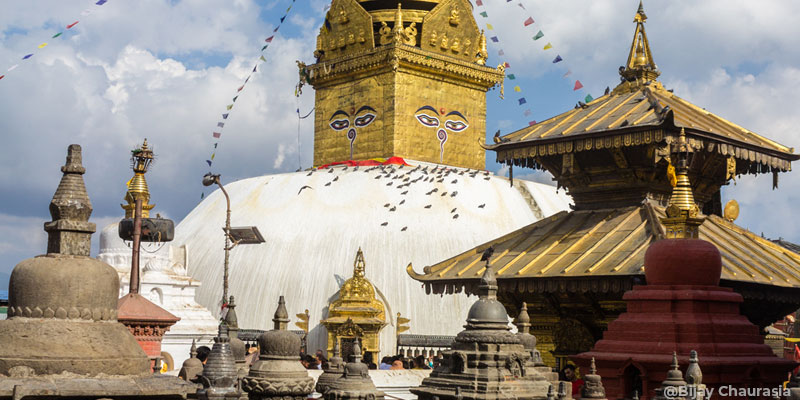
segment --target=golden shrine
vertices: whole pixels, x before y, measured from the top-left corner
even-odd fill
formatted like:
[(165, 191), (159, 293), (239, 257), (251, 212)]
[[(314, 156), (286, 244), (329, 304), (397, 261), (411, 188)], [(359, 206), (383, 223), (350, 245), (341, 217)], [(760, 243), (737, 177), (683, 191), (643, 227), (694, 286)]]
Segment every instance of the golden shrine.
[(333, 353), (334, 346), (338, 343), (341, 350), (342, 357), (345, 358), (350, 355), (354, 344), (358, 342), (364, 354), (372, 353), (373, 360), (377, 360), (380, 349), (379, 334), (382, 328), (387, 325), (385, 315), (385, 309), (383, 303), (376, 298), (376, 292), (374, 286), (365, 276), (365, 262), (360, 247), (355, 258), (353, 276), (344, 282), (338, 293), (338, 298), (329, 305), (327, 318), (321, 321), (327, 331), (327, 350), (330, 357)]
[(733, 289), (744, 297), (741, 312), (762, 329), (800, 306), (800, 256), (734, 224), (735, 216), (722, 212), (720, 188), (741, 174), (773, 173), (773, 187), (777, 187), (778, 173), (791, 170), (791, 162), (800, 158), (793, 150), (752, 132), (683, 100), (662, 86), (643, 26), (647, 18), (641, 5), (635, 17), (636, 29), (626, 65), (620, 69), (621, 84), (601, 97), (555, 117), (504, 136), (486, 148), (497, 152), (497, 161), (507, 165), (547, 170), (574, 199), (574, 211), (554, 215), (424, 269), (421, 275), (408, 265), (408, 274), (423, 283), (429, 293), (451, 293), (463, 290), (475, 294), (484, 268), (483, 255), (492, 254), (489, 265), (495, 269), (499, 287), (498, 297), (513, 316), (524, 301), (528, 304), (534, 334), (546, 363), (556, 365), (567, 356), (589, 350), (609, 324), (626, 308), (621, 296), (635, 285), (644, 283), (644, 250), (656, 240), (682, 233), (662, 218), (673, 216), (667, 207), (675, 176), (670, 147), (679, 143), (691, 157), (678, 185), (680, 189), (693, 195), (694, 218), (706, 217), (699, 227), (699, 238), (713, 243), (722, 253), (722, 285)]
[(380, 0), (333, 0), (329, 12), (317, 38), (316, 63), (307, 67), (300, 62), (301, 82), (309, 82), (315, 89), (315, 107), (314, 165), (354, 159), (387, 158), (392, 156), (475, 169), (485, 169), (485, 152), (479, 145), (485, 138), (486, 91), (504, 80), (503, 67), (491, 68), (484, 65), (487, 58), (486, 39), (472, 16), (472, 6), (468, 0), (424, 0), (395, 2)]

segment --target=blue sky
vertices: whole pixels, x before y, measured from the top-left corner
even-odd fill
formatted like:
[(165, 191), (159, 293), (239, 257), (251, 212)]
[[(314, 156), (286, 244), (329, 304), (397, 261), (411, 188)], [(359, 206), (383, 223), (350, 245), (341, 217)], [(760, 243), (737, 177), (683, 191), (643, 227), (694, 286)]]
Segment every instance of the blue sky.
[[(0, 76), (0, 128), (4, 141), (0, 155), (0, 237), (0, 272), (9, 272), (18, 261), (45, 251), (44, 221), (49, 220), (47, 205), (59, 181), (67, 144), (80, 143), (84, 148), (85, 178), (99, 229), (123, 216), (120, 206), (130, 174), (128, 152), (146, 136), (155, 147), (158, 158), (148, 178), (156, 211), (179, 222), (200, 200), (200, 178), (209, 169), (205, 162), (212, 152), (211, 131), (260, 55), (260, 49), (291, 1), (217, 0), (123, 2), (114, 0), (97, 7), (93, 1), (44, 0), (35, 2), (8, 2), (0, 15)], [(682, 97), (754, 131), (789, 146), (800, 147), (796, 132), (800, 117), (793, 104), (800, 86), (800, 52), (795, 48), (800, 26), (792, 19), (800, 13), (800, 3), (787, 0), (769, 2), (680, 0), (667, 2), (645, 2), (649, 43), (662, 73), (660, 80)], [(500, 100), (496, 90), (487, 94), (487, 137), (499, 129), (506, 133), (566, 111), (589, 93), (596, 97), (618, 81), (617, 67), (624, 63), (634, 30), (632, 19), (639, 1), (587, 0), (551, 2), (484, 0), (485, 6), (474, 9), (479, 25), (500, 39), (500, 43), (489, 42), (490, 66), (506, 60), (517, 80), (506, 82), (506, 100)], [(213, 171), (222, 174), (225, 182), (263, 174), (293, 171), (310, 165), (313, 139), (312, 117), (297, 123), (296, 107), (305, 113), (313, 107), (313, 90), (309, 87), (298, 100), (292, 94), (297, 78), (295, 59), (311, 63), (315, 38), (328, 2), (324, 0), (298, 0), (254, 74), (241, 94), (219, 140)], [(745, 176), (723, 191), (723, 202), (735, 197), (743, 209), (737, 223), (755, 232), (800, 242), (800, 228), (788, 221), (800, 194), (796, 173), (782, 174), (780, 190), (771, 191), (771, 177)], [(52, 40), (50, 36), (76, 20), (81, 21), (61, 37)], [(573, 93), (574, 79), (580, 79), (586, 89)], [(530, 179), (547, 180), (545, 175), (527, 170)], [(498, 171), (491, 152), (487, 169)], [(534, 42), (532, 36), (541, 29), (546, 36)], [(536, 21), (532, 26), (522, 26), (528, 15)], [(19, 59), (30, 52), (36, 54), (25, 62)], [(554, 46), (550, 51), (541, 49), (548, 41)], [(556, 54), (565, 60), (553, 65)], [(528, 103), (518, 106), (521, 95)], [(486, 10), (488, 19), (476, 14)]]

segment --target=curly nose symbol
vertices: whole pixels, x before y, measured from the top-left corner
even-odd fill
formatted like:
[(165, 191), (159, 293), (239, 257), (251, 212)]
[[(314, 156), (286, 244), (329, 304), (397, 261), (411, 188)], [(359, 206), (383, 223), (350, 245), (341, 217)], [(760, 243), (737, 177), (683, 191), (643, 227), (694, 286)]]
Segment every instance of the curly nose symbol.
[(440, 141), (440, 163), (443, 162), (443, 147), (445, 143), (447, 140), (447, 132), (443, 129), (439, 129), (437, 132), (437, 137)]
[(347, 137), (350, 141), (350, 158), (352, 161), (353, 157), (353, 145), (354, 141), (356, 138), (356, 130), (351, 128), (347, 133)]

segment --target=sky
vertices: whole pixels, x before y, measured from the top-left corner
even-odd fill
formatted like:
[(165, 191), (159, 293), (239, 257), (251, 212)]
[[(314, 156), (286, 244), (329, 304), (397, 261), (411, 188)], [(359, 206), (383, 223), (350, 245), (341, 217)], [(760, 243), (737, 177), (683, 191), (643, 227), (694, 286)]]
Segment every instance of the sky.
[[(68, 144), (82, 144), (86, 186), (94, 207), (92, 218), (99, 229), (121, 218), (125, 183), (131, 176), (129, 152), (146, 137), (158, 156), (147, 178), (156, 212), (178, 222), (201, 201), (201, 178), (208, 170), (221, 174), (223, 182), (310, 167), (312, 159), (313, 116), (299, 121), (296, 109), (304, 115), (313, 109), (314, 90), (307, 86), (300, 97), (293, 96), (298, 75), (295, 60), (312, 63), (316, 36), (329, 0), (297, 0), (266, 52), (260, 51), (292, 0), (141, 0), (134, 2), (111, 0), (99, 7), (94, 1), (39, 0), (35, 2), (4, 2), (0, 20), (0, 93), (0, 188), (0, 289), (5, 288), (6, 275), (20, 260), (44, 253), (47, 243), (42, 223), (50, 220), (47, 207), (60, 179)], [(684, 99), (780, 143), (800, 149), (797, 131), (800, 117), (794, 106), (800, 87), (800, 53), (796, 45), (800, 29), (793, 16), (800, 15), (800, 2), (785, 0), (762, 2), (738, 0), (645, 1), (646, 27), (653, 56), (662, 73), (660, 81)], [(588, 94), (598, 97), (619, 81), (617, 69), (626, 59), (635, 26), (632, 22), (638, 0), (511, 1), (485, 0), (473, 10), (480, 27), (499, 42), (489, 41), (489, 66), (507, 62), (515, 80), (506, 80), (504, 101), (496, 88), (487, 92), (487, 138), (498, 130), (507, 133), (568, 110)], [(771, 191), (772, 176), (743, 176), (723, 191), (723, 202), (736, 198), (741, 208), (738, 224), (758, 234), (800, 243), (800, 229), (791, 217), (800, 195), (800, 178), (795, 171), (780, 175), (780, 189)], [(236, 94), (238, 98), (218, 141), (211, 134)], [(547, 173), (515, 170), (515, 176), (548, 182)], [(491, 152), (487, 153), (487, 169), (505, 174)], [(257, 63), (258, 67), (241, 93), (237, 91)], [(218, 143), (212, 168), (207, 165), (214, 143)], [(577, 78), (585, 89), (572, 91)], [(541, 29), (545, 36), (535, 41), (531, 38)], [(527, 16), (536, 22), (524, 27)], [(95, 255), (99, 235), (93, 236)], [(552, 63), (557, 54), (565, 61)]]

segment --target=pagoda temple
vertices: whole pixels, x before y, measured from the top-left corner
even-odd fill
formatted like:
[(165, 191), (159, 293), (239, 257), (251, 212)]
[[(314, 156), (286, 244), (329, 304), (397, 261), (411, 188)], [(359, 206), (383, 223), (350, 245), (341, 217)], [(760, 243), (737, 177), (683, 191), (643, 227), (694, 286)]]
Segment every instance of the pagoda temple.
[(561, 187), (565, 187), (574, 200), (573, 212), (561, 212), (438, 263), (424, 267), (420, 275), (410, 263), (406, 271), (424, 284), (428, 293), (476, 292), (485, 265), (479, 261), (486, 250), (493, 249), (490, 265), (496, 272), (499, 288), (498, 297), (514, 316), (523, 302), (527, 302), (533, 323), (532, 329), (545, 362), (555, 365), (569, 355), (589, 350), (609, 324), (626, 308), (621, 296), (635, 285), (645, 283), (644, 256), (649, 244), (668, 235), (661, 221), (676, 178), (669, 147), (684, 135), (690, 158), (687, 174), (696, 207), (706, 217), (699, 229), (699, 237), (718, 247), (722, 258), (721, 286), (731, 288), (743, 296), (742, 313), (762, 329), (800, 306), (800, 256), (734, 224), (735, 213), (722, 213), (721, 187), (739, 175), (772, 173), (773, 187), (777, 187), (779, 173), (791, 170), (791, 162), (800, 157), (791, 149), (739, 126), (686, 101), (663, 87), (645, 32), (646, 15), (640, 3), (634, 18), (635, 32), (625, 66), (620, 67), (620, 83), (603, 96), (557, 116), (499, 138), (485, 147), (497, 152), (497, 161), (512, 167), (525, 167), (549, 171)]

